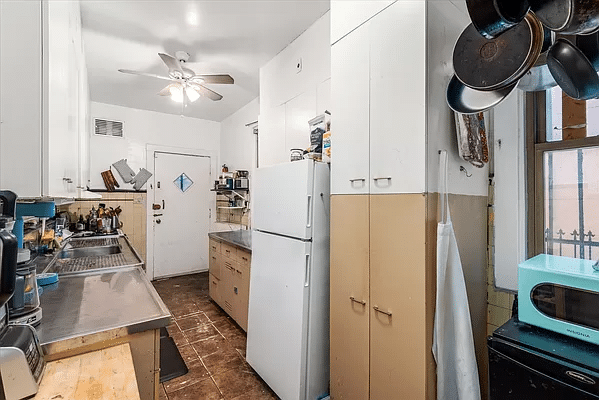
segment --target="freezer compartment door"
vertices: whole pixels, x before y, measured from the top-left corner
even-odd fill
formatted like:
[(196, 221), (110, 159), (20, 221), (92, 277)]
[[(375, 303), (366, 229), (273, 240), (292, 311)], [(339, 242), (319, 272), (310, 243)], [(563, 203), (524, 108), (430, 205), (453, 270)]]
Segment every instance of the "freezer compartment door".
[(286, 400), (305, 399), (309, 292), (310, 286), (310, 243), (265, 233), (255, 232), (252, 237), (253, 247), (250, 283), (250, 293), (247, 338), (247, 361), (262, 378), (281, 398)]
[(257, 230), (279, 234), (302, 239), (310, 239), (312, 234), (313, 188), (314, 160), (302, 160), (260, 168), (255, 171), (252, 186), (253, 227)]

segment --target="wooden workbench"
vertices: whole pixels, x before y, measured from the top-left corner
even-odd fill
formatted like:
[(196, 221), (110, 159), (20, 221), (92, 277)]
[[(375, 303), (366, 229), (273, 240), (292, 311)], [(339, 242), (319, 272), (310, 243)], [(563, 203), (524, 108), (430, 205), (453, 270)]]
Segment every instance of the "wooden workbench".
[(105, 400), (140, 399), (129, 343), (125, 343), (115, 346), (50, 362), (47, 365), (37, 394), (33, 399), (53, 400), (57, 399), (66, 400), (84, 400), (101, 399)]

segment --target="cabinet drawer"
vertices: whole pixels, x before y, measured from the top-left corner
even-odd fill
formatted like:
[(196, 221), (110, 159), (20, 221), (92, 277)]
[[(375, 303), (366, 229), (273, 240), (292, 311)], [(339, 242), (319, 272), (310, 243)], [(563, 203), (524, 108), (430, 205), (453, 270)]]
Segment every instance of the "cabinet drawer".
[(237, 251), (236, 247), (233, 246), (226, 243), (221, 243), (221, 254), (226, 257), (236, 260), (237, 255)]
[(220, 270), (221, 272), (221, 261), (222, 255), (215, 251), (211, 247), (209, 251), (209, 273), (216, 277), (220, 279), (221, 275)]
[(251, 258), (251, 253), (238, 249), (237, 250), (237, 262), (242, 266), (246, 268), (250, 268)]
[(219, 253), (221, 252), (221, 244), (220, 242), (216, 240), (211, 238), (209, 241), (209, 246), (210, 250)]

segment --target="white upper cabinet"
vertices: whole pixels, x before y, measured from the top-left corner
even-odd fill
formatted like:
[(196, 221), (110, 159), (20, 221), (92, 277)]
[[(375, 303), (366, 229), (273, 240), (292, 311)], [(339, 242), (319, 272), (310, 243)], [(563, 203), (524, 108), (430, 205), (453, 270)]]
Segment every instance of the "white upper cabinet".
[(331, 47), (331, 100), (332, 104), (331, 147), (332, 151), (331, 176), (331, 192), (337, 194), (356, 194), (369, 192), (369, 132), (370, 118), (369, 114), (370, 26), (366, 23)]
[(426, 100), (425, 27), (425, 1), (398, 1), (370, 20), (371, 43), (370, 60), (370, 193), (425, 193), (426, 159), (426, 125), (425, 104)]
[(42, 189), (42, 124), (42, 73), (42, 7), (40, 1), (0, 1), (0, 175), (0, 190), (12, 190), (19, 195), (29, 197), (40, 196)]
[(426, 67), (425, 53), (426, 46), (425, 1), (401, 1), (392, 4), (334, 44), (331, 49), (332, 147), (332, 194), (385, 193), (425, 193), (426, 173)]
[(78, 197), (77, 186), (84, 185), (84, 173), (88, 157), (81, 157), (81, 152), (86, 153), (88, 129), (87, 116), (89, 100), (87, 88), (81, 89), (87, 82), (81, 35), (79, 2), (44, 1), (0, 2), (2, 52), (0, 74), (2, 82), (0, 112), (2, 122), (0, 126), (2, 141), (0, 151), (0, 188), (11, 190), (23, 198), (56, 197)]
[(333, 44), (388, 6), (394, 2), (394, 0), (331, 0), (331, 44)]

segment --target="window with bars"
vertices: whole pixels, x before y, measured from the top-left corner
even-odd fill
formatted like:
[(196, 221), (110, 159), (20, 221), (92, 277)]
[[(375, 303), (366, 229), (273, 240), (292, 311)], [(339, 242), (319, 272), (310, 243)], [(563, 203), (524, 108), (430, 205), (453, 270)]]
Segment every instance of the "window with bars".
[(529, 168), (528, 181), (530, 198), (529, 203), (529, 210), (533, 209), (534, 213), (529, 213), (529, 242), (533, 255), (543, 253), (588, 259), (599, 259), (599, 173), (599, 100), (580, 101), (569, 98), (557, 87), (550, 90), (528, 95), (527, 100), (531, 106), (527, 107), (532, 123), (527, 126), (532, 130), (527, 147)]

